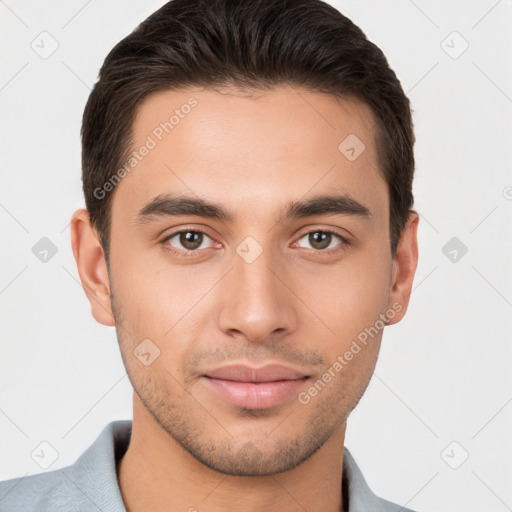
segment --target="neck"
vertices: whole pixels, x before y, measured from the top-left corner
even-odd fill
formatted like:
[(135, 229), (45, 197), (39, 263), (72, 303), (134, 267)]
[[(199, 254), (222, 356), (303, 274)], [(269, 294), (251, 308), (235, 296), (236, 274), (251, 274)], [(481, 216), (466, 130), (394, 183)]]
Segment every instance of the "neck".
[(342, 481), (342, 464), (345, 424), (339, 427), (323, 446), (299, 466), (285, 472), (266, 476), (234, 476), (220, 473), (205, 466), (181, 446), (158, 425), (142, 404), (134, 398), (134, 409), (132, 431), (129, 447), (117, 465), (118, 481), (127, 512), (149, 511), (154, 512), (203, 512), (222, 512), (233, 510), (277, 512), (321, 510), (325, 512), (343, 512)]

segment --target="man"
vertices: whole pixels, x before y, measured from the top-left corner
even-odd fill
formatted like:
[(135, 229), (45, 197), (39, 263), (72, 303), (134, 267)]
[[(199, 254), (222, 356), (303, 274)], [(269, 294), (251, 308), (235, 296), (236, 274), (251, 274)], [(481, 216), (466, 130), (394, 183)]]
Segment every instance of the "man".
[(384, 511), (409, 510), (374, 496), (344, 443), (347, 418), (366, 389), (376, 363), (384, 326), (400, 322), (407, 308), (418, 257), (416, 236), (418, 216), (412, 208), (413, 150), (414, 139), (409, 102), (382, 52), (348, 19), (320, 0), (207, 0), (172, 0), (143, 22), (108, 54), (85, 109), (82, 130), (83, 185), (87, 209), (79, 209), (72, 217), (72, 245), (78, 271), (95, 319), (103, 325), (115, 326), (123, 361), (133, 387), (133, 421), (115, 421), (106, 426), (94, 444), (70, 467), (1, 483), (0, 510), (207, 511)]

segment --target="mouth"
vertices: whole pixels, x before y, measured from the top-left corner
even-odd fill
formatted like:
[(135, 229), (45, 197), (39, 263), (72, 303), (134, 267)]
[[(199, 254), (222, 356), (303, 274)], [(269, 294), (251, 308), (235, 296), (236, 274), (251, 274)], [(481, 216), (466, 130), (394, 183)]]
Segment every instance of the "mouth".
[(222, 399), (234, 406), (249, 409), (265, 409), (277, 406), (292, 396), (297, 394), (298, 390), (309, 380), (310, 376), (288, 367), (279, 365), (267, 365), (259, 368), (243, 365), (230, 365), (209, 371), (201, 377), (209, 389)]

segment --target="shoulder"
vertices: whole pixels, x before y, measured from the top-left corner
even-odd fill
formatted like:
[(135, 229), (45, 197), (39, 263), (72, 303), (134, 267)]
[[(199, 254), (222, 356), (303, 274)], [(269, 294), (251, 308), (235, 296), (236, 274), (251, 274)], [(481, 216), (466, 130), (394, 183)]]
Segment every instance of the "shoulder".
[(116, 476), (116, 459), (124, 453), (128, 445), (131, 434), (131, 420), (119, 420), (107, 424), (94, 442), (82, 454), (74, 464), (52, 471), (10, 479), (0, 482), (0, 512), (79, 512), (105, 510), (116, 512), (125, 512)]
[(67, 467), (52, 471), (35, 475), (29, 475), (0, 482), (0, 512), (22, 512), (43, 511), (51, 509), (57, 511), (65, 509), (71, 511), (76, 510), (72, 502), (70, 503), (68, 499), (70, 494), (65, 473), (70, 470), (71, 465)]
[(397, 504), (384, 499), (374, 494), (368, 485), (361, 471), (350, 452), (345, 447), (343, 459), (343, 492), (346, 494), (348, 502), (348, 512), (415, 512), (404, 505)]
[(416, 512), (402, 505), (397, 504), (376, 496), (376, 504), (379, 507), (374, 509), (377, 511), (382, 512)]

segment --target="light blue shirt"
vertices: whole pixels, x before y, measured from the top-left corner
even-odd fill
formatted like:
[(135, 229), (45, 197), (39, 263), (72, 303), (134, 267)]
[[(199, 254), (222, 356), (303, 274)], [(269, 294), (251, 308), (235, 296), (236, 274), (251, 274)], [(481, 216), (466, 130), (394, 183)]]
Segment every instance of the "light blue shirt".
[[(59, 469), (39, 474), (7, 480), (0, 483), (0, 512), (126, 512), (116, 474), (116, 462), (125, 454), (131, 435), (132, 420), (118, 420), (106, 425), (96, 440), (72, 465)], [(343, 461), (343, 488), (348, 500), (348, 512), (412, 512), (412, 511), (377, 497), (369, 488), (361, 472), (350, 453), (345, 447)]]

